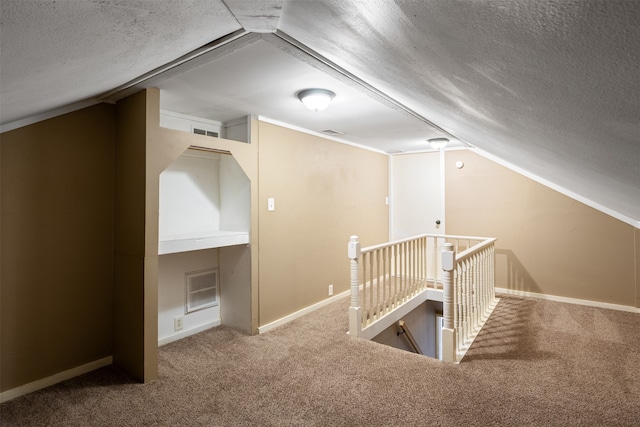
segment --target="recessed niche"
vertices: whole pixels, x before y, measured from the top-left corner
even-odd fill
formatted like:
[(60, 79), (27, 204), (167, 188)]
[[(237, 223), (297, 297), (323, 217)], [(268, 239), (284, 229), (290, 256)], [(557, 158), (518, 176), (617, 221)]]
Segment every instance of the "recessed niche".
[(188, 251), (208, 249), (249, 243), (250, 217), (250, 181), (232, 155), (196, 149), (188, 149), (160, 174), (159, 221), (159, 238), (158, 251), (159, 255)]

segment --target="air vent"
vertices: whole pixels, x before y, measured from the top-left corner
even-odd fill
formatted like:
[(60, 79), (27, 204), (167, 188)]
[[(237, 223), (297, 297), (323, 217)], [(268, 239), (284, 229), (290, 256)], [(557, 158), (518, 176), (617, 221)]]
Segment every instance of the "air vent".
[(218, 269), (211, 269), (204, 271), (186, 273), (186, 305), (185, 310), (186, 314), (218, 305)]
[(384, 151), (388, 154), (400, 154), (405, 152), (405, 150), (399, 149), (393, 149), (389, 150)]
[(216, 132), (202, 129), (197, 128), (193, 128), (193, 133), (197, 134), (202, 135), (213, 137), (218, 137), (220, 133)]
[(317, 132), (332, 136), (344, 135), (344, 133), (336, 130), (330, 129), (323, 129), (325, 130), (320, 130)]

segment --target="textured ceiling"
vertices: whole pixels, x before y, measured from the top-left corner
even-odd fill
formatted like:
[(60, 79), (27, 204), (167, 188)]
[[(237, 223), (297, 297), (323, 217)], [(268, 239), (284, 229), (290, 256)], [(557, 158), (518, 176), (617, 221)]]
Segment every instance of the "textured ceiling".
[(227, 7), (220, 0), (179, 0), (66, 0), (60, 1), (0, 0), (0, 33), (1, 47), (0, 54), (1, 122), (6, 123), (71, 103), (100, 95), (209, 42), (241, 28)]
[[(480, 1), (300, 0), (269, 1), (217, 0), (88, 0), (42, 1), (1, 0), (0, 54), (1, 118), (3, 125), (47, 110), (100, 95), (212, 41), (241, 29), (261, 33), (281, 31), (463, 140), (492, 155), (568, 190), (635, 224), (640, 224), (640, 2), (625, 0), (559, 0), (551, 1), (505, 0)], [(277, 70), (265, 76), (265, 82), (278, 80)]]
[(558, 185), (632, 218), (640, 221), (640, 1), (450, 1), (347, 2), (336, 0), (321, 2), (285, 2), (279, 28), (473, 145)]
[[(160, 80), (154, 84), (161, 89), (161, 108), (173, 112), (225, 122), (249, 114), (259, 115), (264, 119), (284, 123), (293, 124), (297, 127), (318, 132), (329, 129), (341, 132), (340, 139), (384, 152), (388, 150), (421, 151), (430, 149), (426, 139), (447, 136), (426, 123), (376, 100), (368, 93), (348, 79), (342, 79), (334, 70), (302, 56), (296, 49), (272, 35), (257, 36), (240, 37), (224, 55), (218, 55), (195, 68), (178, 72), (175, 76)], [(333, 91), (336, 95), (329, 108), (319, 113), (304, 108), (296, 96), (300, 90), (317, 87)]]

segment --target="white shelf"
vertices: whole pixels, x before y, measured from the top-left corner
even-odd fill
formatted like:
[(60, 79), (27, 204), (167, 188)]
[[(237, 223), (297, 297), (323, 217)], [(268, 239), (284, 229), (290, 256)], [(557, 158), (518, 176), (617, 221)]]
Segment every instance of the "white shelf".
[(189, 236), (168, 240), (159, 241), (158, 250), (158, 255), (199, 250), (215, 248), (245, 244), (249, 244), (249, 233), (241, 231), (217, 231), (205, 236)]

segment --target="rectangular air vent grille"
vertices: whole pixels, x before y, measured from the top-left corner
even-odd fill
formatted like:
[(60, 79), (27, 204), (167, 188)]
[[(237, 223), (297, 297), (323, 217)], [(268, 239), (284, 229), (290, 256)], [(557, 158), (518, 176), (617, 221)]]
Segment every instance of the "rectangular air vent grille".
[(201, 129), (197, 128), (193, 128), (193, 133), (197, 134), (202, 135), (213, 137), (218, 137), (219, 135), (219, 133), (218, 132)]
[(218, 305), (218, 269), (212, 269), (204, 271), (186, 273), (186, 305), (185, 310), (187, 314), (193, 312)]

